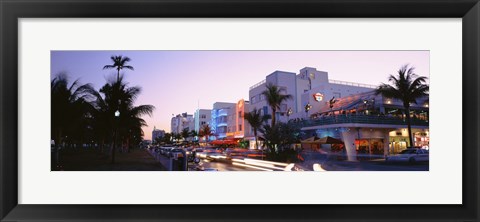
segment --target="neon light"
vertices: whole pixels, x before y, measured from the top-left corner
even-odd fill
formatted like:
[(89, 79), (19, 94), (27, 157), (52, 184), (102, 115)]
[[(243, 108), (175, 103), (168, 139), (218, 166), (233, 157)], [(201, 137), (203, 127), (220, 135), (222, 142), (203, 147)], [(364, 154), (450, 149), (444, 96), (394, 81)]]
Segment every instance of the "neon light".
[(315, 93), (314, 95), (313, 93), (313, 98), (317, 101), (319, 102), (323, 100), (324, 96), (323, 94), (319, 93)]

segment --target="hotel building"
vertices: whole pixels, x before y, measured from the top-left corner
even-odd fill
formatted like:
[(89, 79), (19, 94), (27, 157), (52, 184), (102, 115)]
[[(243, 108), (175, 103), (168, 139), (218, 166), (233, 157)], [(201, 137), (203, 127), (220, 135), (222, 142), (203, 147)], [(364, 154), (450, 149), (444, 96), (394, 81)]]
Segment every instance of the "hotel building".
[(183, 113), (172, 117), (171, 122), (171, 132), (176, 134), (180, 134), (184, 129), (187, 129), (189, 131), (194, 130), (195, 126), (195, 123), (193, 115), (187, 113)]
[(165, 131), (164, 130), (156, 129), (155, 125), (154, 128), (152, 132), (152, 141), (155, 141), (156, 138), (163, 138), (165, 134)]
[(230, 109), (227, 117), (228, 121), (227, 132), (226, 137), (229, 139), (241, 139), (247, 137), (253, 134), (250, 125), (247, 121), (244, 120), (244, 117), (245, 113), (251, 111), (249, 101), (244, 101), (246, 100), (242, 99), (237, 102), (237, 103), (234, 108)]
[[(250, 111), (254, 108), (261, 110), (262, 114), (271, 114), (271, 110), (262, 92), (266, 89), (266, 85), (270, 83), (275, 85), (284, 90), (284, 94), (290, 94), (293, 98), (283, 103), (275, 114), (279, 122), (292, 121), (302, 125), (302, 130), (309, 136), (325, 137), (330, 136), (344, 141), (344, 149), (349, 160), (356, 160), (357, 156), (368, 155), (385, 155), (396, 153), (410, 146), (406, 129), (405, 112), (401, 101), (384, 98), (380, 95), (375, 95), (374, 90), (376, 86), (372, 85), (333, 80), (329, 79), (327, 71), (319, 71), (314, 68), (306, 67), (300, 70), (298, 74), (289, 72), (279, 71), (273, 72), (260, 82), (251, 87), (249, 91), (250, 103)], [(413, 146), (423, 146), (428, 147), (429, 138), (428, 123), (428, 98), (417, 99), (417, 104), (412, 104), (410, 115), (412, 119), (412, 132), (415, 141)]]
[(197, 109), (195, 112), (194, 116), (195, 126), (194, 130), (198, 133), (202, 126), (208, 124), (210, 124), (211, 120), (211, 114), (212, 110), (210, 109)]
[[(359, 157), (381, 157), (391, 154), (395, 154), (411, 146), (429, 147), (429, 112), (428, 97), (417, 99), (416, 104), (411, 104), (410, 111), (412, 134), (414, 144), (409, 144), (406, 115), (402, 101), (388, 98), (378, 95), (373, 91), (357, 94), (335, 99), (334, 103), (317, 101), (308, 99), (310, 104), (318, 103), (317, 108), (312, 108), (309, 120), (300, 122), (304, 125), (302, 129), (308, 135), (316, 136), (321, 138), (328, 136), (335, 138), (340, 139), (344, 142), (344, 147), (348, 160), (355, 160)], [(315, 95), (316, 91), (310, 91), (311, 95)]]
[(217, 139), (222, 139), (226, 138), (228, 129), (228, 114), (233, 111), (230, 110), (235, 110), (236, 103), (218, 102), (217, 102), (213, 104), (213, 108), (211, 111), (211, 116), (210, 125), (211, 129), (214, 134), (214, 138)]
[[(305, 111), (305, 107), (308, 103), (308, 99), (310, 96), (310, 91), (321, 91), (321, 95), (317, 97), (322, 101), (327, 100), (334, 97), (338, 98), (358, 93), (370, 91), (374, 86), (346, 82), (334, 80), (329, 80), (328, 76), (328, 72), (315, 70), (316, 68), (306, 67), (301, 69), (298, 74), (290, 72), (276, 71), (268, 75), (265, 79), (249, 88), (250, 105), (252, 109), (254, 108), (262, 110), (262, 115), (268, 114), (272, 115), (271, 110), (262, 92), (266, 89), (266, 84), (273, 84), (284, 90), (283, 93), (292, 95), (293, 99), (287, 101), (282, 104), (276, 114), (276, 119), (281, 122), (286, 122), (290, 119), (295, 118), (301, 118), (305, 119), (308, 115)], [(291, 115), (287, 115), (289, 110), (291, 110)], [(314, 106), (318, 106), (318, 104), (311, 104)], [(311, 107), (315, 108), (319, 107)]]

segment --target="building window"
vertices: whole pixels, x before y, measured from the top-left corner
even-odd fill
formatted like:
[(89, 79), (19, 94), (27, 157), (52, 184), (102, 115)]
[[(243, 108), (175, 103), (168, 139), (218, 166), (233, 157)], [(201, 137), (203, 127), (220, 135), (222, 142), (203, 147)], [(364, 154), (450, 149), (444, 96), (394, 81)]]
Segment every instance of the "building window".
[(268, 113), (268, 108), (269, 107), (265, 106), (263, 108), (263, 115), (267, 115)]
[(252, 96), (254, 97), (251, 97), (251, 100), (252, 104), (256, 102), (256, 96)]
[(239, 131), (242, 131), (242, 125), (240, 124), (237, 126), (239, 127)]
[(265, 99), (265, 95), (261, 94), (260, 97), (260, 101), (266, 100)]
[(242, 118), (242, 112), (240, 110), (238, 113), (238, 118)]

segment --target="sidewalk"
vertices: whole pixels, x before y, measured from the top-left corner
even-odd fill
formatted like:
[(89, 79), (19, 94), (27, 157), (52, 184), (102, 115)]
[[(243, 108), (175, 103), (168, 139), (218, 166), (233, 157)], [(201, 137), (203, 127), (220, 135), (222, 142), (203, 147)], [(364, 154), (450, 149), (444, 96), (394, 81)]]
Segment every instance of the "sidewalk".
[(111, 165), (111, 157), (99, 152), (98, 150), (64, 150), (61, 154), (60, 161), (64, 171), (165, 171), (166, 169), (163, 165), (157, 162), (146, 150), (140, 149), (135, 149), (127, 153), (123, 153), (117, 152), (115, 155), (115, 163)]

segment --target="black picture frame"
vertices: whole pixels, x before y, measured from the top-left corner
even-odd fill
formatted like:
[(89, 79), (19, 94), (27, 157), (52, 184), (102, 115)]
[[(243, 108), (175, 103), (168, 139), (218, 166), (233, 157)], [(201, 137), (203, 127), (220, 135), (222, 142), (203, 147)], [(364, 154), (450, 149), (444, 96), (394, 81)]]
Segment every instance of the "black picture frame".
[[(1, 221), (130, 221), (297, 221), (479, 221), (479, 173), (478, 112), (479, 100), (480, 6), (477, 0), (328, 0), (220, 0), (145, 0), (141, 1), (129, 0), (112, 1), (72, 0), (0, 0), (1, 29), (0, 88), (0, 213)], [(462, 18), (463, 70), (462, 76), (463, 140), (463, 171), (463, 204), (459, 205), (18, 205), (18, 188), (18, 82), (18, 18), (114, 18), (155, 17), (207, 17), (224, 18), (228, 17), (291, 18), (295, 17), (310, 18), (316, 17), (407, 18)]]

